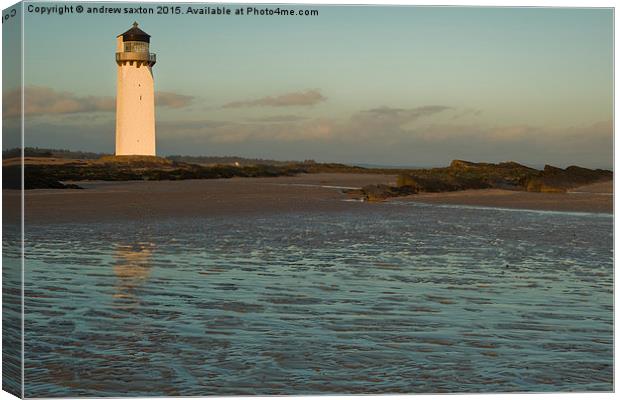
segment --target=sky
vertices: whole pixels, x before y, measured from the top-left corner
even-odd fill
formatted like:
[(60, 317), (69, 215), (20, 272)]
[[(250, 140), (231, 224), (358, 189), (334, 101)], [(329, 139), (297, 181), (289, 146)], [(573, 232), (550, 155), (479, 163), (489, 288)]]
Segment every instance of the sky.
[[(495, 162), (511, 160), (534, 166), (547, 164), (613, 168), (613, 14), (611, 9), (361, 6), (300, 6), (290, 8), (318, 10), (318, 16), (266, 16), (186, 15), (187, 5), (181, 5), (182, 15), (94, 15), (82, 14), (47, 15), (25, 12), (24, 69), (26, 116), (25, 145), (111, 153), (114, 149), (114, 103), (116, 86), (115, 37), (130, 28), (135, 19), (151, 37), (151, 51), (157, 53), (155, 76), (157, 146), (159, 155), (237, 155), (242, 157), (408, 166), (440, 166), (454, 159)], [(10, 125), (19, 111), (4, 100), (4, 123)], [(5, 83), (3, 98), (14, 99), (20, 86)], [(122, 5), (146, 7), (148, 3)]]

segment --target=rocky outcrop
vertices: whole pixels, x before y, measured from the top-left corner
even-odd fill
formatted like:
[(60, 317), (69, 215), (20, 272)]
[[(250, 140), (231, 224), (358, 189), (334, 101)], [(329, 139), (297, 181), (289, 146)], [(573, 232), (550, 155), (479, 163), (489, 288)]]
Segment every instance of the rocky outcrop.
[(414, 194), (418, 192), (416, 188), (411, 186), (397, 186), (397, 187), (381, 184), (377, 185), (368, 185), (360, 189), (344, 190), (351, 198), (358, 198), (367, 201), (374, 202), (383, 201), (389, 198), (410, 195)]
[(605, 170), (595, 170), (574, 166), (564, 169), (547, 165), (542, 171), (511, 161), (496, 164), (488, 163), (477, 163), (455, 159), (448, 167), (440, 168), (411, 170), (399, 175), (396, 186), (376, 185), (363, 188), (360, 193), (361, 198), (373, 201), (384, 200), (391, 197), (405, 196), (421, 192), (446, 192), (473, 189), (493, 188), (537, 192), (566, 192), (568, 189), (600, 181), (613, 179), (613, 172)]
[(611, 171), (598, 169), (594, 170), (576, 166), (570, 166), (564, 169), (548, 165), (545, 165), (544, 169), (537, 175), (528, 180), (525, 188), (527, 191), (540, 192), (565, 192), (569, 189), (601, 181), (609, 180), (613, 179), (613, 172)]
[[(84, 189), (76, 184), (66, 184), (53, 177), (39, 174), (32, 176), (28, 176), (28, 167), (26, 167), (24, 171), (24, 189)], [(3, 189), (22, 189), (22, 180), (21, 167), (18, 165), (16, 166), (3, 167)]]

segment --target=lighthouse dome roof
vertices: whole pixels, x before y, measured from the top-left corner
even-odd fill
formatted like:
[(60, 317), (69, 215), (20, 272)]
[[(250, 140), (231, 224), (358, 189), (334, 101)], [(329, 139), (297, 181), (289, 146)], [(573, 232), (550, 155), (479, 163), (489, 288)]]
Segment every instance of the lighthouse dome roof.
[(123, 42), (132, 41), (137, 41), (149, 43), (150, 41), (150, 35), (138, 28), (138, 23), (134, 21), (133, 27), (128, 30), (120, 35), (118, 35), (123, 37)]

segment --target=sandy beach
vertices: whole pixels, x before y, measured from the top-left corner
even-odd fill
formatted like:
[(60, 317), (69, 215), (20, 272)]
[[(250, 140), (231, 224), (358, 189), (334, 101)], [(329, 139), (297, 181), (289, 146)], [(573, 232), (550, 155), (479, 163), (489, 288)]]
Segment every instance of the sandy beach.
[[(97, 222), (112, 220), (144, 220), (150, 218), (163, 218), (262, 214), (296, 212), (340, 212), (375, 207), (381, 207), (381, 203), (366, 203), (350, 201), (342, 189), (360, 187), (370, 184), (395, 184), (395, 175), (352, 174), (304, 174), (292, 177), (260, 178), (240, 178), (209, 180), (104, 182), (77, 182), (86, 190), (67, 190), (45, 189), (25, 191), (26, 223)], [(575, 189), (567, 193), (533, 193), (492, 189), (441, 193), (428, 193), (392, 199), (388, 201), (412, 201), (426, 203), (541, 210), (607, 213), (613, 212), (613, 182), (603, 182)], [(19, 196), (19, 191), (7, 190), (5, 211), (15, 213), (19, 204), (17, 200)]]
[(607, 181), (593, 184), (573, 189), (566, 193), (540, 193), (494, 189), (473, 190), (439, 193), (424, 193), (401, 198), (397, 200), (413, 201), (431, 204), (443, 204), (490, 207), (517, 209), (525, 209), (555, 211), (578, 212), (613, 213), (613, 181)]

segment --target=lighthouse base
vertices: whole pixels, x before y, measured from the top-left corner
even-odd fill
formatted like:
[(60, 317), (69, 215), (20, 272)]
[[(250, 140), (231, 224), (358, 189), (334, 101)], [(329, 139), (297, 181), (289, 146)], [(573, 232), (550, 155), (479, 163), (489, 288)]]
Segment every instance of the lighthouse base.
[(115, 155), (113, 156), (104, 156), (98, 159), (98, 162), (103, 163), (116, 163), (131, 164), (134, 166), (140, 165), (145, 167), (152, 166), (172, 166), (174, 162), (165, 158), (156, 156), (140, 155)]

